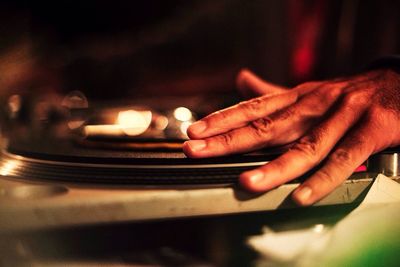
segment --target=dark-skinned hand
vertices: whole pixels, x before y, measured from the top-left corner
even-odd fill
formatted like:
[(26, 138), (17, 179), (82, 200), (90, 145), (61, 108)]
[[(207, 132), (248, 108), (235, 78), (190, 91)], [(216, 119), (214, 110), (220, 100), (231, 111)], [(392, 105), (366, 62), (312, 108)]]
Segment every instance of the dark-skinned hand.
[(185, 142), (183, 149), (187, 156), (197, 158), (220, 156), (248, 152), (267, 147), (287, 145), (293, 143), (290, 149), (274, 160), (259, 168), (242, 173), (239, 180), (243, 187), (253, 192), (265, 192), (300, 176), (319, 165), (319, 169), (298, 187), (292, 194), (294, 201), (300, 205), (311, 205), (331, 192), (344, 181), (372, 154), (389, 147), (400, 145), (400, 74), (387, 68), (369, 71), (355, 76), (327, 81), (308, 82), (291, 89), (280, 87), (262, 80), (247, 70), (240, 71), (237, 81), (238, 88), (245, 94), (257, 97), (211, 114), (191, 125), (188, 130), (188, 135), (192, 140)]

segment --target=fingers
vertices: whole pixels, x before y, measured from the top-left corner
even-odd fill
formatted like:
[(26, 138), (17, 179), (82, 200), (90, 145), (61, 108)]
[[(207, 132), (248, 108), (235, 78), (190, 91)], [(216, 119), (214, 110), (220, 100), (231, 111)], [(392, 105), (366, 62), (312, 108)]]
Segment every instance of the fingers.
[[(331, 90), (324, 90), (328, 93), (315, 93), (317, 88), (323, 89), (320, 82), (312, 82), (301, 85), (292, 90), (286, 90), (282, 93), (271, 96), (267, 95), (245, 101), (226, 109), (214, 113), (189, 126), (187, 133), (191, 139), (200, 139), (224, 133), (234, 129), (242, 127), (250, 122), (269, 115), (286, 107), (291, 106), (289, 112), (284, 113), (282, 117), (286, 117), (287, 113), (291, 114), (290, 110), (295, 110), (299, 107), (303, 110), (312, 106), (312, 109), (317, 106), (325, 105), (324, 110), (328, 109), (333, 102), (338, 97), (339, 87), (335, 88), (326, 88)], [(298, 103), (300, 105), (294, 105), (300, 96), (308, 94), (312, 96), (305, 99), (305, 105)], [(301, 114), (296, 111), (292, 113)]]
[[(257, 120), (258, 125), (253, 128), (247, 127), (239, 128), (226, 133), (201, 140), (194, 140), (186, 141), (183, 145), (183, 150), (186, 155), (193, 158), (212, 157), (247, 152), (261, 148), (267, 144), (267, 139), (269, 139), (268, 129), (271, 121), (267, 117), (262, 119)], [(252, 125), (256, 125), (253, 122)]]
[(263, 80), (257, 76), (252, 72), (246, 69), (244, 69), (238, 74), (236, 83), (239, 90), (244, 96), (249, 97), (255, 97), (265, 95), (272, 95), (286, 92), (287, 88), (270, 83)]
[(324, 166), (308, 179), (294, 191), (292, 197), (294, 201), (300, 205), (305, 206), (310, 205), (314, 203), (330, 193), (353, 173), (355, 169), (368, 159), (369, 155), (373, 153), (374, 147), (373, 142), (365, 137), (371, 135), (371, 130), (366, 127), (360, 131), (355, 131), (348, 137), (344, 141), (328, 158)]
[(240, 177), (240, 181), (243, 186), (251, 191), (262, 192), (273, 188), (300, 176), (313, 168), (319, 164), (348, 130), (357, 122), (364, 112), (365, 108), (362, 102), (356, 103), (349, 107), (347, 101), (346, 100), (332, 116), (315, 128), (307, 135), (300, 139), (290, 150), (271, 162), (257, 169), (243, 173)]
[(193, 139), (198, 139), (216, 135), (219, 134), (224, 133), (232, 129), (239, 128), (244, 126), (251, 121), (267, 116), (275, 112), (296, 102), (298, 93), (294, 91), (289, 91), (285, 93), (273, 96), (263, 96), (246, 101), (226, 109), (214, 113), (193, 124), (189, 127), (187, 132), (189, 137)]
[[(239, 122), (244, 120), (236, 108), (226, 110), (225, 115), (221, 117), (221, 113), (214, 114), (204, 120), (206, 127), (211, 128), (205, 130), (200, 134), (194, 134), (197, 129), (189, 128), (189, 132), (190, 137), (208, 137), (201, 141), (197, 140), (188, 141), (184, 145), (184, 152), (190, 157), (203, 157), (218, 156), (246, 152), (268, 146), (274, 146), (287, 144), (292, 142), (303, 136), (310, 127), (314, 125), (336, 100), (339, 94), (337, 90), (331, 90), (327, 94), (313, 93), (281, 112), (276, 113), (269, 117), (265, 117), (253, 121), (240, 128), (241, 124)], [(287, 94), (281, 94), (271, 98), (279, 98)], [(194, 127), (198, 127), (195, 122)], [(235, 129), (229, 130), (236, 127), (240, 127)]]
[[(266, 95), (268, 96), (285, 93), (289, 90), (289, 88), (271, 83), (261, 79), (252, 72), (246, 69), (244, 69), (238, 74), (236, 83), (239, 91), (241, 92), (243, 96), (250, 98)], [(299, 95), (303, 95), (308, 93), (316, 88), (323, 83), (318, 81), (314, 81), (310, 82), (304, 83), (290, 90), (298, 91)]]
[[(332, 191), (374, 152), (385, 147), (398, 144), (398, 130), (386, 131), (382, 130), (397, 128), (393, 123), (398, 121), (398, 114), (393, 112), (397, 107), (388, 107), (380, 102), (393, 99), (396, 94), (390, 94), (391, 98), (383, 97), (376, 93), (378, 89), (382, 91), (381, 85), (363, 76), (359, 78), (334, 80), (335, 81), (306, 83), (288, 91), (298, 93), (290, 99), (290, 93), (283, 93), (282, 89), (274, 85), (266, 83), (250, 72), (243, 71), (238, 78), (238, 86), (245, 90), (267, 95), (215, 113), (192, 125), (188, 130), (189, 137), (200, 140), (187, 141), (184, 145), (184, 152), (191, 157), (207, 157), (246, 152), (266, 146), (286, 144), (298, 140), (290, 150), (271, 162), (257, 169), (243, 173), (238, 180), (248, 190), (259, 192), (271, 189), (306, 173), (323, 162), (323, 166), (293, 192), (293, 198), (299, 205), (309, 205), (322, 198)], [(381, 101), (371, 101), (376, 98)]]

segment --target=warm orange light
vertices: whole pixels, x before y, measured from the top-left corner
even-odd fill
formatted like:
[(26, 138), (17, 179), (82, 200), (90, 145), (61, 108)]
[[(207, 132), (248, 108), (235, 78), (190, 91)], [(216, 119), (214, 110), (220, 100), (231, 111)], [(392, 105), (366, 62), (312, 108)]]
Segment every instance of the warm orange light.
[(123, 136), (124, 134), (119, 125), (107, 124), (103, 124), (105, 125), (87, 125), (83, 127), (83, 133), (85, 137), (100, 136), (116, 137)]
[(157, 130), (165, 130), (167, 127), (169, 123), (169, 121), (167, 117), (165, 116), (158, 116), (157, 118), (156, 116), (155, 122), (155, 126)]
[(179, 107), (174, 110), (174, 116), (177, 120), (182, 121), (188, 121), (192, 119), (192, 112), (187, 108), (183, 107)]
[(152, 118), (152, 114), (151, 111), (144, 111), (129, 110), (125, 111), (122, 111), (118, 113), (118, 117), (116, 123), (125, 134), (130, 136), (134, 136), (139, 135), (145, 132), (149, 127), (151, 123)]
[(0, 175), (3, 176), (7, 176), (13, 172), (17, 167), (20, 164), (16, 161), (12, 160), (8, 161), (6, 161), (0, 168)]

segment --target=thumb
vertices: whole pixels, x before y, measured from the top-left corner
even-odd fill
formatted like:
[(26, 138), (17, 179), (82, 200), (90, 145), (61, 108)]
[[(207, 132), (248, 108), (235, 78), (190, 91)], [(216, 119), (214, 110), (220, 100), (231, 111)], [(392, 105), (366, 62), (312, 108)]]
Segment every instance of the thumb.
[(267, 82), (263, 80), (248, 69), (242, 69), (237, 76), (236, 82), (239, 92), (244, 96), (249, 98), (256, 97), (264, 95), (271, 95), (283, 93), (288, 89), (285, 87), (276, 85), (272, 83)]

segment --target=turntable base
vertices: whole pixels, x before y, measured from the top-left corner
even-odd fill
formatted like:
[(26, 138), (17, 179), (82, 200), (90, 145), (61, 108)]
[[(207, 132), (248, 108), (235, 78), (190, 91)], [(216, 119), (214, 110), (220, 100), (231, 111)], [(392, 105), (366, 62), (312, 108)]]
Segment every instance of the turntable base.
[[(63, 146), (62, 141), (51, 144), (51, 140), (40, 138), (46, 141), (47, 145), (39, 142), (30, 142), (25, 145), (22, 141), (9, 145), (0, 158), (0, 231), (56, 227), (135, 221), (155, 220), (195, 216), (205, 216), (274, 210), (295, 207), (290, 198), (290, 194), (299, 185), (296, 180), (263, 194), (256, 194), (243, 191), (236, 184), (238, 173), (246, 169), (263, 164), (275, 155), (255, 154), (236, 157), (207, 159), (200, 161), (185, 158), (182, 153), (143, 153), (128, 151), (115, 151), (111, 153), (103, 151), (84, 150), (71, 146)], [(356, 173), (327, 197), (314, 205), (330, 205), (343, 204), (360, 201), (376, 174), (376, 173)], [(143, 169), (148, 172), (143, 176)]]
[[(170, 188), (158, 189), (129, 189), (106, 187), (76, 187), (59, 185), (52, 183), (30, 183), (0, 178), (0, 231), (73, 226), (132, 221), (138, 221), (196, 216), (204, 216), (262, 211), (296, 207), (290, 200), (290, 194), (299, 184), (286, 184), (264, 194), (256, 195), (245, 192), (240, 189), (228, 186), (217, 188), (185, 189)], [(316, 204), (317, 206), (350, 203), (358, 200), (367, 189), (372, 181), (371, 177), (353, 177), (331, 194)]]

